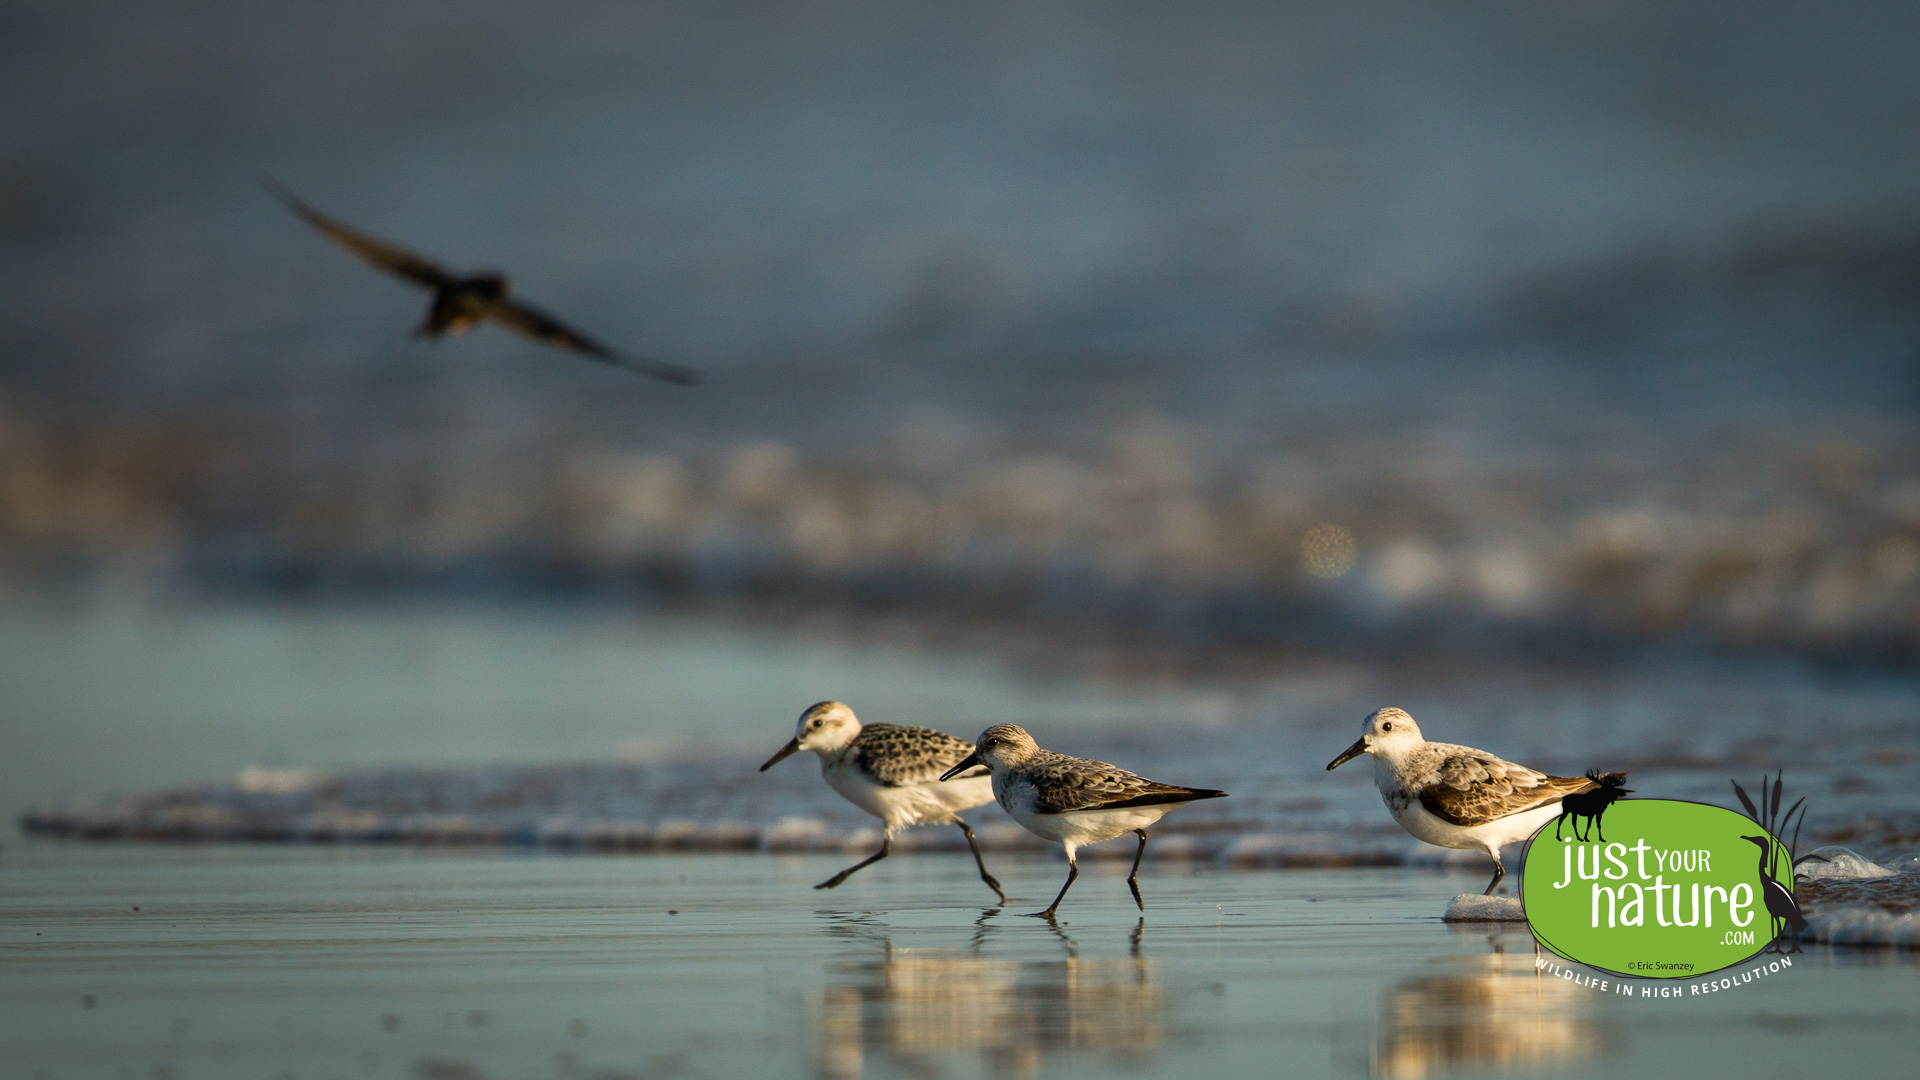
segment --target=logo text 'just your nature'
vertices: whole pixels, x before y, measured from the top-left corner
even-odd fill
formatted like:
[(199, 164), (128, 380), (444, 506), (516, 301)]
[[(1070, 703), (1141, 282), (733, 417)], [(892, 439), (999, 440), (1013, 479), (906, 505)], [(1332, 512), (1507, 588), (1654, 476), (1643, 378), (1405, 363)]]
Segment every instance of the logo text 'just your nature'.
[(1556, 840), (1549, 826), (1533, 838), (1522, 878), (1522, 898), (1529, 925), (1540, 944), (1558, 955), (1603, 971), (1643, 978), (1689, 978), (1737, 965), (1780, 941), (1786, 928), (1804, 926), (1792, 901), (1793, 871), (1791, 854), (1760, 821), (1774, 816), (1757, 811), (1751, 818), (1733, 810), (1701, 803), (1656, 799), (1624, 799), (1605, 809), (1604, 822), (1610, 841), (1570, 836)]
[[(1602, 846), (1562, 842), (1562, 876), (1553, 889), (1578, 888), (1578, 881), (1591, 881), (1590, 929), (1608, 925), (1643, 926), (1649, 910), (1657, 926), (1714, 927), (1716, 909), (1723, 911), (1722, 926), (1749, 928), (1755, 919), (1753, 886), (1745, 880), (1728, 887), (1711, 883), (1713, 852), (1708, 848), (1682, 849), (1651, 848), (1642, 836), (1632, 847), (1617, 841)], [(1752, 935), (1748, 932), (1743, 943), (1752, 944)], [(1602, 878), (1620, 885), (1601, 884)]]

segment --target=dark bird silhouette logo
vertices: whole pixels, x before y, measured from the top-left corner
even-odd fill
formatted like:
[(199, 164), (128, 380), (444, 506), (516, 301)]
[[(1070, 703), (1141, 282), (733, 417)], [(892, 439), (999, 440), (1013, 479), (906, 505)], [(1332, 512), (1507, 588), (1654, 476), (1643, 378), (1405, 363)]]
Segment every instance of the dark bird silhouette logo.
[[(1741, 836), (1760, 847), (1758, 866), (1759, 881), (1757, 888), (1770, 915), (1773, 938), (1766, 951), (1782, 952), (1782, 941), (1791, 931), (1793, 948), (1784, 951), (1801, 952), (1800, 936), (1808, 924), (1791, 891), (1778, 881), (1779, 860), (1783, 854), (1794, 869), (1806, 861), (1830, 861), (1816, 853), (1796, 858), (1798, 836), (1805, 814), (1803, 796), (1782, 815), (1779, 811), (1783, 788), (1783, 773), (1777, 774), (1770, 789), (1763, 775), (1758, 808), (1737, 781), (1730, 781), (1748, 816), (1762, 827), (1763, 836)], [(1788, 845), (1774, 839), (1787, 821), (1794, 819), (1796, 811), (1801, 815), (1795, 825), (1792, 844)]]
[[(1587, 842), (1591, 834), (1598, 834), (1598, 842), (1605, 843), (1601, 820), (1607, 808), (1634, 790), (1624, 788), (1627, 772), (1616, 772), (1601, 774), (1589, 769), (1584, 776), (1596, 786), (1564, 797), (1561, 803), (1562, 811), (1555, 821), (1556, 840), (1561, 839), (1561, 824), (1570, 817), (1577, 841)], [(1580, 826), (1583, 818), (1588, 822), (1589, 835), (1583, 835)]]
[(1777, 863), (1778, 844), (1769, 836), (1746, 836), (1741, 838), (1755, 844), (1760, 848), (1758, 863), (1758, 888), (1771, 920), (1772, 941), (1766, 951), (1782, 952), (1781, 942), (1791, 930), (1792, 948), (1784, 951), (1801, 952), (1800, 936), (1808, 924), (1793, 895), (1771, 872)]
[(692, 369), (656, 360), (619, 353), (560, 322), (557, 318), (527, 303), (510, 298), (508, 278), (498, 272), (476, 272), (459, 275), (422, 256), (353, 229), (320, 213), (269, 177), (260, 178), (263, 185), (315, 230), (367, 263), (411, 283), (432, 290), (433, 298), (425, 319), (416, 330), (416, 335), (433, 339), (449, 334), (461, 334), (489, 320), (515, 333), (545, 345), (681, 385), (696, 385), (699, 375)]

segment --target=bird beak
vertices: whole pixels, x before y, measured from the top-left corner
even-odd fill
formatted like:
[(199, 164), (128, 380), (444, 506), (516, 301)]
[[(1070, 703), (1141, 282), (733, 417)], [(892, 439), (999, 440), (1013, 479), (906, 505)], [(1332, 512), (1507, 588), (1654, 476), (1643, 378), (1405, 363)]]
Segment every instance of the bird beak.
[(982, 763), (978, 749), (939, 777), (941, 781), (946, 781), (963, 772)]
[(1326, 767), (1327, 771), (1331, 771), (1347, 761), (1366, 752), (1368, 748), (1366, 736), (1363, 735), (1344, 751)]
[(758, 768), (763, 772), (800, 749), (798, 736), (796, 736)]

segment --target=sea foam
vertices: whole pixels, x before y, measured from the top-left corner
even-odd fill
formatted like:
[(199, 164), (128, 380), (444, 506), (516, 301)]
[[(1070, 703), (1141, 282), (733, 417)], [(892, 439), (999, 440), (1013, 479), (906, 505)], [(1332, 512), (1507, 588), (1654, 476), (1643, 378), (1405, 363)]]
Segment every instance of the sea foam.
[(1811, 881), (1876, 879), (1895, 876), (1897, 871), (1878, 865), (1846, 847), (1830, 845), (1815, 850), (1810, 854), (1819, 858), (1808, 858), (1794, 869), (1796, 878)]
[(1526, 922), (1526, 915), (1521, 901), (1516, 897), (1469, 894), (1456, 895), (1449, 904), (1442, 920), (1448, 922)]

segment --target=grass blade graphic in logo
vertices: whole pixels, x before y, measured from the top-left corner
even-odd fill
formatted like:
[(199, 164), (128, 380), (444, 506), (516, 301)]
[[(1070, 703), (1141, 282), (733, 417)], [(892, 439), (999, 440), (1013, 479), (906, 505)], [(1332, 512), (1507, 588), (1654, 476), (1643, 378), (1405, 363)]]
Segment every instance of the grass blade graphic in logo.
[(1531, 840), (1523, 876), (1522, 896), (1530, 927), (1541, 945), (1567, 959), (1616, 974), (1649, 978), (1688, 978), (1735, 965), (1766, 949), (1790, 920), (1777, 915), (1783, 901), (1791, 908), (1792, 865), (1778, 841), (1752, 819), (1732, 810), (1700, 803), (1630, 798), (1605, 808), (1607, 842), (1568, 835), (1557, 841), (1546, 827)]

